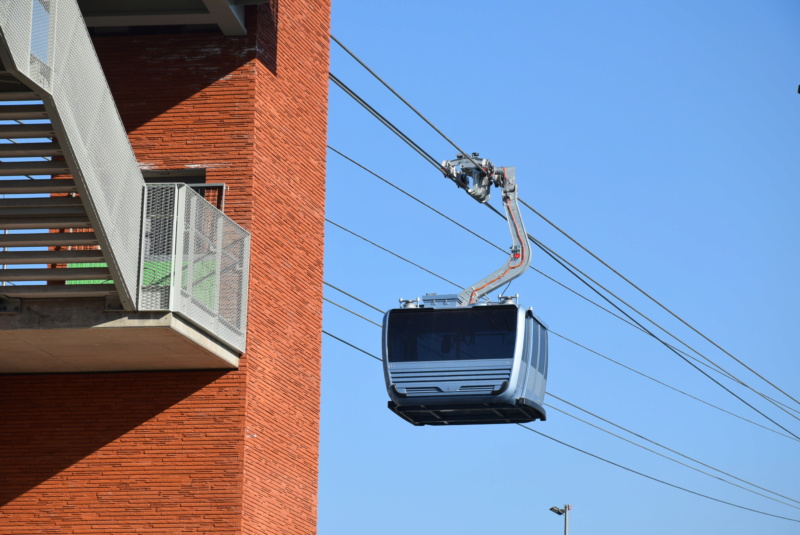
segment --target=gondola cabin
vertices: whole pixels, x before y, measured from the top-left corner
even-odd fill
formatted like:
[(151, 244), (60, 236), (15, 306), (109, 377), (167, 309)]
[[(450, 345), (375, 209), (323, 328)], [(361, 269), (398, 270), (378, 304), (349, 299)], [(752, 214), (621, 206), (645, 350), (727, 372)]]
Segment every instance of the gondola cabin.
[(386, 384), (390, 397), (389, 408), (398, 415), (414, 425), (446, 425), (502, 423), (522, 423), (547, 418), (543, 406), (547, 376), (548, 356), (547, 327), (529, 310), (507, 301), (502, 304), (480, 304), (465, 306), (407, 306), (386, 312), (383, 325), (383, 361)]

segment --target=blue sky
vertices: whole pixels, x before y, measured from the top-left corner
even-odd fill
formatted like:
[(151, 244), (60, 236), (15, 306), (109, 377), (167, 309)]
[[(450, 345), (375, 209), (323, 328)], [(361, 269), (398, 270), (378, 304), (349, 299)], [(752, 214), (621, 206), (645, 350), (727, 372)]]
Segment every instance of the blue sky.
[[(800, 4), (793, 1), (625, 2), (430, 1), (384, 2), (333, 0), (332, 33), (461, 147), (517, 170), (520, 197), (716, 343), (799, 400), (800, 370), (796, 351), (800, 214), (800, 120)], [(324, 336), (319, 534), (514, 533), (560, 533), (562, 520), (547, 508), (572, 503), (571, 534), (798, 533), (800, 523), (774, 518), (714, 501), (650, 480), (560, 444), (557, 440), (651, 477), (733, 504), (800, 520), (800, 462), (800, 442), (759, 426), (781, 430), (707, 379), (659, 343), (532, 270), (508, 289), (536, 311), (553, 331), (704, 402), (698, 402), (556, 336), (551, 335), (548, 420), (530, 425), (555, 441), (514, 425), (438, 428), (410, 426), (388, 410), (381, 363), (330, 337)], [(464, 287), (503, 264), (506, 256), (338, 156), (328, 152), (327, 216), (330, 220)], [(334, 85), (330, 89), (329, 144), (505, 249), (511, 243), (506, 224), (457, 188)], [(428, 292), (451, 293), (456, 288), (330, 224), (326, 228), (325, 281), (383, 310)], [(525, 207), (527, 231), (702, 354), (759, 391), (791, 406), (788, 415), (739, 385), (709, 372), (731, 390), (793, 433), (800, 435), (800, 408), (598, 264)], [(454, 158), (456, 151), (333, 43), (330, 70), (438, 160)], [(645, 442), (583, 412), (556, 397), (699, 461), (783, 496), (781, 504), (673, 463), (580, 422), (559, 409), (640, 443)], [(380, 328), (332, 304), (324, 304), (324, 330), (380, 357)], [(595, 301), (597, 296), (536, 249), (532, 266)], [(327, 286), (325, 297), (379, 324), (382, 314)], [(680, 457), (681, 461), (763, 494), (773, 495)]]

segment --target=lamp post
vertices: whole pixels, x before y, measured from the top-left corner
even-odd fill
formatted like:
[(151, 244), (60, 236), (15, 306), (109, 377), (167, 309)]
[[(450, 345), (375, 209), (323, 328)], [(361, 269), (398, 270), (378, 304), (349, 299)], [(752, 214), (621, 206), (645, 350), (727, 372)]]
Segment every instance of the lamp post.
[(549, 510), (560, 516), (564, 514), (564, 535), (569, 535), (569, 512), (571, 509), (571, 505), (567, 504), (563, 508), (555, 507), (551, 507)]

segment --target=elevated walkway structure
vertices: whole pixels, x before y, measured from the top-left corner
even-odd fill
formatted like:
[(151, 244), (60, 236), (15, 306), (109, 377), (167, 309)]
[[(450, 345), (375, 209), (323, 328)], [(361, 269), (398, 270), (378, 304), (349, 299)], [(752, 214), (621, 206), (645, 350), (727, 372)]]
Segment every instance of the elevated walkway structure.
[(75, 0), (16, 0), (0, 4), (0, 349), (0, 373), (235, 368), (245, 347), (250, 235), (188, 187), (176, 184), (150, 185), (145, 184)]

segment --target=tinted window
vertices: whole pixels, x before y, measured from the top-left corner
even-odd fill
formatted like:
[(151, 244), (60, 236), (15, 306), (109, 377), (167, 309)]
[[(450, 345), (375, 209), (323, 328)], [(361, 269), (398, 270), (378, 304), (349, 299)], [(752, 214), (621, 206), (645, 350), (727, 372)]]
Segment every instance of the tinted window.
[(537, 329), (540, 334), (540, 339), (539, 350), (540, 354), (539, 361), (539, 370), (546, 380), (548, 372), (548, 337), (547, 330), (541, 325), (537, 324)]
[(390, 362), (490, 359), (513, 359), (517, 335), (517, 306), (488, 306), (483, 307), (452, 309), (404, 309), (391, 311), (388, 318), (387, 342), (388, 358)]

